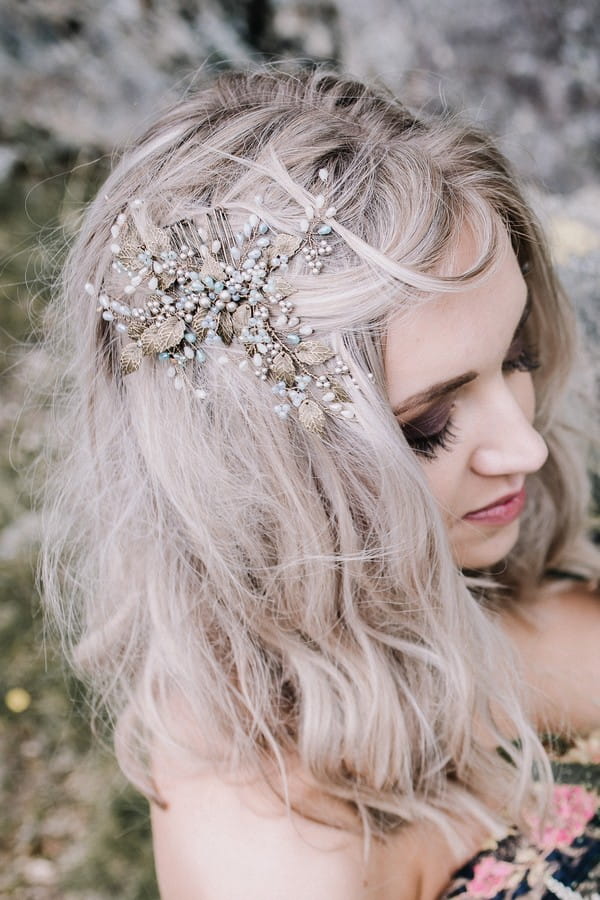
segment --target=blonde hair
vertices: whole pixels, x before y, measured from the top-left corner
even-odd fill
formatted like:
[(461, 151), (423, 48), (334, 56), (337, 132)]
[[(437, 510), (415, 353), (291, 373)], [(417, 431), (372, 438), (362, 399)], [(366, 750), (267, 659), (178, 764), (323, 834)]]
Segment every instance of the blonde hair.
[[(154, 746), (165, 741), (233, 771), (255, 771), (274, 759), (282, 770), (293, 755), (325, 794), (354, 804), (366, 827), (380, 834), (416, 817), (443, 820), (469, 811), (483, 817), (492, 805), (516, 821), (548, 763), (524, 712), (508, 646), (482, 599), (499, 598), (502, 583), (516, 593), (568, 559), (586, 571), (596, 563), (583, 538), (588, 488), (582, 455), (561, 418), (561, 401), (574, 350), (572, 313), (554, 278), (540, 232), (503, 157), (486, 136), (458, 121), (418, 119), (388, 94), (324, 71), (229, 73), (170, 109), (124, 155), (89, 209), (65, 269), (63, 294), (51, 305), (51, 340), (64, 372), (56, 405), (60, 449), (48, 484), (41, 572), (46, 605), (59, 626), (74, 664), (116, 726), (118, 757), (127, 775), (151, 793), (148, 759)], [(150, 231), (219, 205), (240, 218), (256, 211), (277, 228), (292, 231), (319, 190), (318, 169), (327, 167), (336, 205), (335, 248), (326, 271), (316, 279), (297, 277), (296, 311), (347, 360), (358, 382), (353, 392), (357, 421), (330, 420), (323, 438), (274, 417), (270, 389), (234, 365), (203, 364), (209, 397), (201, 404), (171, 389), (152, 362), (123, 381), (115, 364), (118, 336), (98, 315), (84, 284), (100, 285), (110, 265), (110, 226), (134, 198), (143, 198), (136, 226), (151, 244)], [(387, 402), (382, 361), (386, 322), (398, 311), (486, 274), (495, 264), (502, 226), (526, 271), (533, 309), (527, 326), (539, 350), (537, 426), (551, 449), (547, 464), (531, 480), (531, 498), (518, 543), (488, 592), (472, 592), (452, 558), (438, 509)], [(480, 256), (470, 273), (445, 278), (438, 274), (468, 224), (480, 238)]]

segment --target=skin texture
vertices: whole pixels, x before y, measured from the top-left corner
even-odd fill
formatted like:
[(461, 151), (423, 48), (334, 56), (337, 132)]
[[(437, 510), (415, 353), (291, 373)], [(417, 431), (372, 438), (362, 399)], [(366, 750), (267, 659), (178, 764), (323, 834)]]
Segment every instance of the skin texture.
[[(477, 376), (448, 397), (408, 409), (399, 419), (400, 425), (437, 411), (450, 414), (455, 438), (431, 460), (423, 460), (423, 468), (429, 485), (441, 508), (458, 564), (466, 568), (484, 567), (503, 558), (517, 541), (520, 520), (501, 525), (467, 521), (462, 517), (518, 490), (524, 485), (526, 476), (542, 467), (548, 453), (544, 441), (532, 426), (535, 402), (531, 373), (522, 371), (502, 371), (513, 337), (525, 306), (528, 289), (506, 236), (498, 268), (485, 281), (455, 293), (442, 294), (411, 313), (393, 320), (387, 335), (385, 360), (388, 393), (393, 409), (406, 404), (407, 399), (433, 385), (472, 372)], [(467, 235), (456, 258), (456, 272), (463, 271), (476, 259), (473, 243)]]
[[(290, 814), (264, 783), (231, 783), (212, 773), (190, 776), (177, 769), (173, 760), (155, 756), (154, 779), (167, 808), (152, 807), (152, 818), (157, 870), (162, 900), (436, 900), (455, 870), (480, 848), (487, 835), (456, 823), (466, 848), (458, 857), (433, 827), (416, 824), (396, 832), (385, 845), (374, 842), (368, 864), (364, 865), (362, 838), (348, 830), (331, 828), (295, 814)], [(502, 560), (519, 536), (519, 518), (505, 525), (465, 521), (464, 515), (520, 490), (529, 474), (541, 468), (548, 454), (544, 442), (532, 426), (536, 401), (530, 372), (507, 370), (505, 362), (526, 302), (527, 288), (507, 238), (496, 270), (481, 284), (439, 297), (391, 324), (386, 345), (387, 389), (393, 409), (437, 383), (471, 372), (476, 376), (443, 401), (452, 418), (456, 438), (433, 459), (421, 458), (424, 472), (445, 519), (457, 562), (473, 569)], [(544, 584), (523, 618), (511, 613), (498, 619), (521, 653), (523, 679), (531, 688), (532, 718), (548, 730), (587, 730), (600, 724), (600, 698), (588, 689), (599, 682), (600, 603), (589, 587), (563, 585), (560, 593)], [(300, 772), (290, 773), (291, 798), (326, 818), (345, 811), (324, 806)], [(457, 272), (473, 263), (475, 249), (467, 234), (455, 262)], [(407, 409), (399, 419), (401, 426), (428, 411), (426, 403)]]
[(168, 804), (168, 809), (151, 808), (157, 874), (163, 900), (328, 900), (435, 900), (448, 882), (454, 870), (478, 849), (484, 836), (456, 823), (469, 850), (460, 856), (453, 853), (441, 835), (430, 826), (414, 825), (393, 835), (386, 844), (374, 842), (367, 866), (363, 861), (363, 840), (356, 832), (356, 821), (341, 804), (327, 806), (301, 773), (292, 771), (289, 786), (293, 800), (310, 806), (314, 814), (339, 820), (341, 828), (328, 827), (294, 813), (288, 814), (282, 802), (261, 782), (239, 783), (221, 779), (213, 773), (187, 776), (170, 761), (157, 756), (155, 770), (157, 785)]

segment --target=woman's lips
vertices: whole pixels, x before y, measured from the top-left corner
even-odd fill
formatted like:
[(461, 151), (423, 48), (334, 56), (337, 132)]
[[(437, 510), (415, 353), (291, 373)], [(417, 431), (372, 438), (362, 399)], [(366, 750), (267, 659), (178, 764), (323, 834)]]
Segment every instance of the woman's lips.
[(524, 507), (526, 499), (526, 491), (524, 487), (519, 492), (514, 494), (503, 497), (486, 507), (466, 514), (463, 518), (468, 521), (472, 521), (482, 524), (508, 524), (516, 519), (521, 513)]

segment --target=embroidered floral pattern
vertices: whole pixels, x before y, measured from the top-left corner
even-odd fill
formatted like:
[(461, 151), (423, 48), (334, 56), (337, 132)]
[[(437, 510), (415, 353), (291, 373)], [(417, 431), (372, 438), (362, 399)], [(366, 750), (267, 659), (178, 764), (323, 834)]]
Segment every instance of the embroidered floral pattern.
[(536, 842), (540, 848), (549, 851), (555, 848), (563, 849), (567, 847), (578, 837), (583, 834), (587, 824), (594, 815), (598, 804), (596, 796), (577, 785), (557, 785), (554, 790), (554, 797), (555, 811), (551, 821), (542, 826), (533, 816), (530, 823), (533, 827)]
[(493, 842), (460, 870), (440, 900), (455, 898), (462, 900), (516, 900), (521, 897), (529, 897), (533, 900), (553, 900), (557, 897), (599, 898), (600, 892), (600, 810), (598, 794), (579, 785), (560, 784), (554, 788), (553, 807), (546, 821), (541, 823), (532, 817), (531, 821), (535, 842), (530, 841), (515, 831), (511, 831), (499, 841)]
[(505, 887), (515, 868), (510, 863), (499, 860), (489, 856), (485, 856), (474, 866), (473, 877), (467, 884), (470, 895), (477, 898), (494, 898), (499, 890)]

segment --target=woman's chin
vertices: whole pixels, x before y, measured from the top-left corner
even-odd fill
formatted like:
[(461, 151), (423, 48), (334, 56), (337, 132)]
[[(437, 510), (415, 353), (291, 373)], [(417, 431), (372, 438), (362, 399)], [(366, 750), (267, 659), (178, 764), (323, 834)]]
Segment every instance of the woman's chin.
[(473, 570), (486, 569), (498, 563), (507, 556), (513, 548), (519, 536), (519, 519), (509, 524), (500, 526), (482, 526), (462, 521), (451, 536), (454, 556), (460, 568)]

